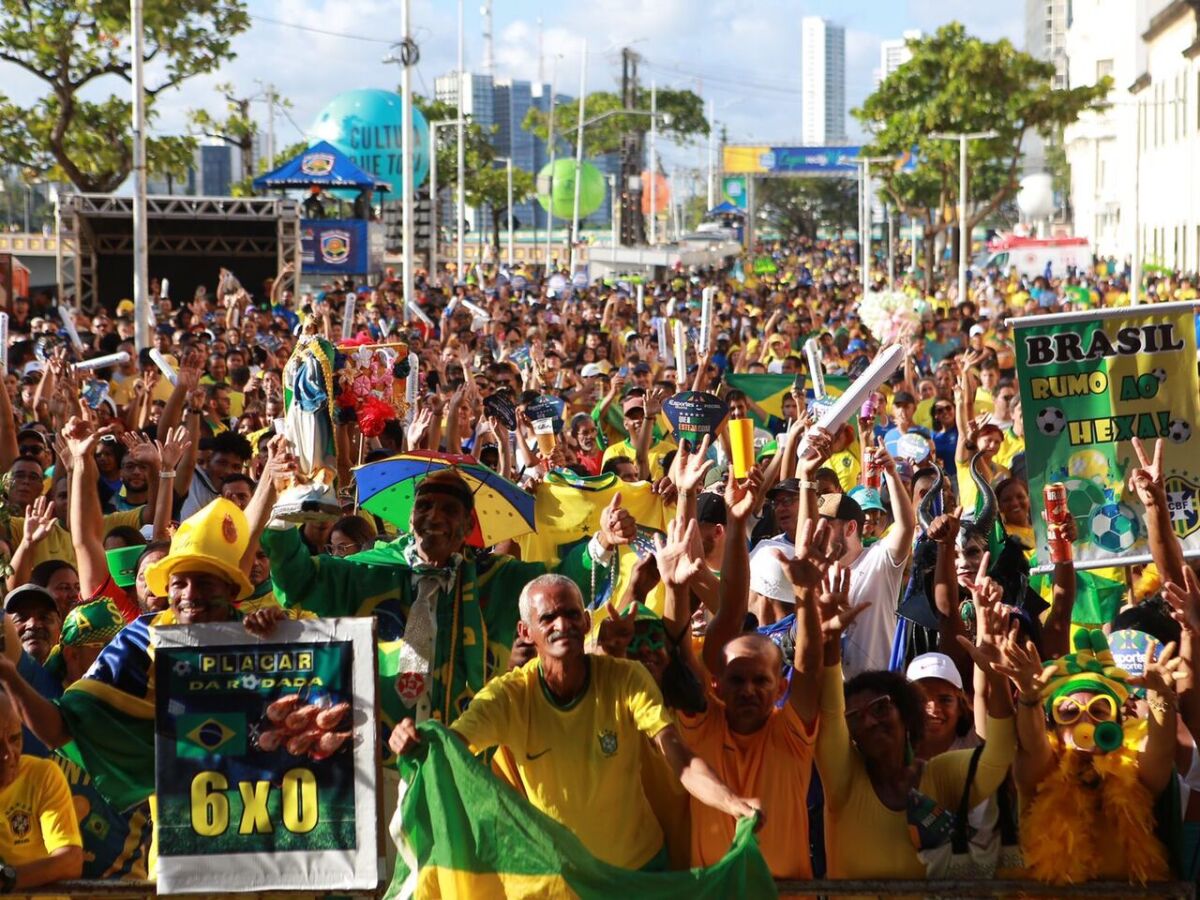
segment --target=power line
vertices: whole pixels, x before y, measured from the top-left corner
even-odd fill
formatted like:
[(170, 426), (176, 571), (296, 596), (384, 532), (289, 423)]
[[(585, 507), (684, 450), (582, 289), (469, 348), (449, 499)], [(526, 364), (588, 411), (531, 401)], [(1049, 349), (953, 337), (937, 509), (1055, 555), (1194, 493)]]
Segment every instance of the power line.
[(256, 21), (322, 35), (346, 39), (390, 45), (395, 44), (396, 40), (332, 31), (314, 27), (254, 14), (250, 14), (248, 17)]

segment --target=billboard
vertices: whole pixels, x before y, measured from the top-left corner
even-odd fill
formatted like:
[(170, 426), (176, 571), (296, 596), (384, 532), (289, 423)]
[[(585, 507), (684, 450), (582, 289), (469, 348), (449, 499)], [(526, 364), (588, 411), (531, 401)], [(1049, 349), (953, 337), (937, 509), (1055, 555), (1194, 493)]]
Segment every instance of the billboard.
[[(779, 176), (833, 176), (856, 177), (858, 170), (856, 162), (863, 148), (856, 145), (805, 147), (775, 147), (764, 145), (727, 145), (723, 147), (722, 171), (727, 174), (737, 174)], [(908, 153), (896, 161), (905, 169), (912, 168), (916, 154)]]
[(381, 225), (358, 219), (338, 219), (318, 220), (302, 219), (301, 224), (301, 251), (303, 272), (315, 274), (365, 274), (382, 271), (383, 230)]

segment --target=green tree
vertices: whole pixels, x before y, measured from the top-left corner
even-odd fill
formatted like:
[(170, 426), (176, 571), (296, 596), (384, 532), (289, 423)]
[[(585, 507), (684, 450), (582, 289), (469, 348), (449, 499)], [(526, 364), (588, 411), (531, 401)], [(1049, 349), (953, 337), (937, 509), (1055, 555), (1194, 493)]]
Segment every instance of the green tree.
[[(502, 162), (497, 162), (495, 167), (483, 169), (473, 173), (466, 192), (466, 202), (477, 209), (485, 206), (490, 210), (493, 246), (498, 254), (501, 242), (500, 236), (502, 223), (506, 229), (508, 196), (506, 168)], [(533, 173), (513, 167), (513, 205), (522, 203), (535, 193), (535, 181)]]
[[(108, 192), (115, 190), (132, 170), (131, 99), (113, 94), (95, 99), (108, 75), (132, 83), (129, 3), (112, 0), (84, 3), (73, 0), (0, 0), (0, 60), (21, 68), (45, 85), (46, 94), (29, 105), (18, 104), (0, 92), (0, 161), (20, 166), (33, 176), (68, 181), (81, 191)], [(242, 0), (146, 0), (144, 8), (145, 59), (160, 76), (146, 87), (148, 122), (153, 120), (153, 104), (160, 93), (196, 75), (211, 72), (233, 56), (232, 39), (250, 23)], [(155, 172), (182, 172), (190, 161), (195, 142), (188, 138), (164, 137), (147, 140), (148, 169)]]
[[(648, 132), (651, 118), (643, 114), (619, 114), (624, 107), (620, 95), (612, 92), (595, 92), (587, 95), (584, 105), (585, 121), (609, 113), (613, 115), (584, 128), (584, 154), (589, 157), (620, 151), (623, 135), (631, 132)], [(656, 107), (660, 116), (659, 133), (677, 143), (686, 144), (709, 134), (710, 125), (705, 116), (703, 100), (691, 90), (660, 89), (656, 95)], [(561, 141), (560, 149), (574, 147), (578, 117), (578, 102), (556, 104), (554, 112), (554, 128), (557, 142)], [(550, 113), (530, 108), (522, 126), (545, 142), (549, 139)], [(650, 111), (650, 90), (640, 89), (637, 95), (636, 110)]]
[[(1017, 50), (1007, 39), (989, 43), (969, 35), (960, 23), (952, 22), (926, 38), (908, 41), (913, 57), (887, 77), (854, 113), (873, 137), (863, 150), (865, 155), (906, 158), (915, 150), (918, 162), (911, 172), (896, 168), (874, 170), (891, 205), (921, 223), (927, 248), (939, 234), (953, 226), (972, 229), (999, 209), (1017, 191), (1023, 140), (1032, 132), (1048, 137), (1089, 110), (1102, 109), (1112, 81), (1107, 76), (1094, 85), (1061, 90), (1053, 89), (1054, 65)], [(958, 143), (931, 137), (934, 132), (971, 132), (996, 130), (997, 138), (968, 142), (970, 210), (965, 223), (957, 222), (958, 180)], [(926, 286), (932, 286), (932, 259), (926, 272)]]
[(770, 225), (783, 237), (798, 236), (815, 237), (819, 228), (823, 227), (835, 230), (839, 236), (847, 229), (857, 225), (857, 187), (854, 181), (837, 178), (771, 178), (760, 180), (757, 189), (758, 204)]

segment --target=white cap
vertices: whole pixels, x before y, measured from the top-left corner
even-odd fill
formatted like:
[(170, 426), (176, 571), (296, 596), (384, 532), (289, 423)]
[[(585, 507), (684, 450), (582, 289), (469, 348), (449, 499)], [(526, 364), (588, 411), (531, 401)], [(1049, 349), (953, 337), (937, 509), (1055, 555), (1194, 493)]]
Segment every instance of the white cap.
[(907, 678), (911, 681), (920, 681), (926, 679), (939, 679), (954, 685), (959, 691), (963, 689), (962, 678), (957, 668), (947, 655), (936, 652), (930, 652), (916, 656), (909, 665), (906, 672)]
[(795, 600), (793, 587), (787, 579), (779, 562), (770, 548), (780, 548), (789, 559), (795, 556), (794, 546), (781, 540), (761, 541), (750, 558), (750, 590), (778, 602), (794, 604)]
[(984, 335), (986, 331), (984, 327), (979, 324), (974, 324), (969, 330), (969, 335), (971, 337)]
[(596, 363), (587, 363), (580, 370), (580, 376), (586, 378), (595, 377), (603, 374), (601, 369)]

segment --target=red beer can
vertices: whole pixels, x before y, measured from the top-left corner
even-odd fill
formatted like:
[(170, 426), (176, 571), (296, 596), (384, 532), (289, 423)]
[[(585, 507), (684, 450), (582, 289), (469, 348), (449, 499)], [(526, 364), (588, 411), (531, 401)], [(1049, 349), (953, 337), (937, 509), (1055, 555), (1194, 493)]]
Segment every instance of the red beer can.
[(1071, 541), (1067, 537), (1067, 525), (1072, 517), (1067, 504), (1067, 489), (1063, 483), (1056, 482), (1044, 485), (1043, 496), (1047, 526), (1048, 546), (1051, 563), (1070, 562), (1073, 558), (1073, 549)]

